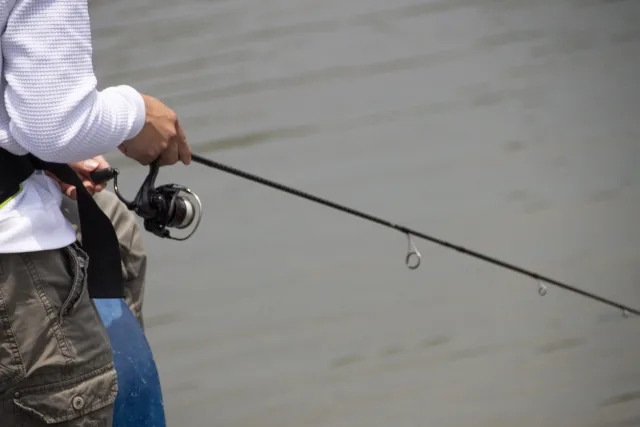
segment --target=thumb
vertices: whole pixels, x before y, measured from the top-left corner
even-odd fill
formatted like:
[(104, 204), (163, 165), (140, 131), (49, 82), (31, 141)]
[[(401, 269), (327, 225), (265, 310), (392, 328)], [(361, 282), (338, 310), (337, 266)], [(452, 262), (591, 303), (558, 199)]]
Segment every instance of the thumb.
[(82, 162), (82, 168), (87, 172), (92, 172), (99, 167), (99, 162), (93, 159), (89, 159)]
[(90, 173), (99, 167), (99, 162), (94, 159), (88, 159), (88, 160), (76, 162), (70, 164), (71, 168), (79, 175), (82, 177), (88, 177)]

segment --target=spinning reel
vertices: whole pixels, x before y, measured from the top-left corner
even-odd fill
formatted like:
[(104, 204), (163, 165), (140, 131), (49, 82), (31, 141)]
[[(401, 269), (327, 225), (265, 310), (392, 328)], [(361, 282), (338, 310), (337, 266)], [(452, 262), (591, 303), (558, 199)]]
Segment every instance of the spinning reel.
[[(198, 196), (187, 187), (177, 184), (166, 184), (155, 188), (155, 181), (160, 169), (157, 161), (150, 165), (150, 170), (133, 201), (126, 200), (119, 191), (118, 184), (119, 169), (109, 168), (96, 171), (90, 174), (92, 181), (97, 182), (104, 182), (114, 179), (114, 191), (117, 196), (128, 208), (144, 219), (144, 226), (146, 230), (160, 237), (182, 241), (192, 236), (198, 227), (201, 219), (202, 211), (202, 205)], [(185, 236), (177, 237), (170, 234), (169, 227), (183, 230), (193, 227)]]

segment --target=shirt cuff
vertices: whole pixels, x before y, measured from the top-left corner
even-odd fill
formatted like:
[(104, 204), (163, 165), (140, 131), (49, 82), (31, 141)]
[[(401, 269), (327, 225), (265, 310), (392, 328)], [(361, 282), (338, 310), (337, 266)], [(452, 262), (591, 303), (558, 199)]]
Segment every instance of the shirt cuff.
[(146, 109), (144, 101), (141, 94), (131, 86), (125, 85), (122, 85), (111, 88), (124, 97), (129, 103), (133, 110), (131, 125), (131, 127), (125, 139), (126, 140), (132, 139), (139, 134), (145, 124), (146, 116)]

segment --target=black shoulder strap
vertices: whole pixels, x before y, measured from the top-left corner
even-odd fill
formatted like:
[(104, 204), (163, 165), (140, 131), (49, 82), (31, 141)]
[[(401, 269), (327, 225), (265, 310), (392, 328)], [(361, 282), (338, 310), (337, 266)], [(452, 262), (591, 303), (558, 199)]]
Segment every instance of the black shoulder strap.
[(89, 293), (92, 298), (124, 298), (124, 290), (118, 239), (112, 224), (106, 214), (101, 210), (76, 173), (68, 165), (41, 161), (33, 155), (29, 155), (35, 167), (52, 173), (61, 180), (76, 187), (78, 207), (82, 237), (82, 246), (89, 256), (88, 277), (88, 285)]
[[(124, 290), (118, 239), (112, 224), (106, 214), (101, 210), (76, 173), (68, 165), (48, 162), (43, 161), (30, 154), (26, 156), (16, 156), (0, 148), (0, 178), (12, 177), (1, 184), (8, 184), (21, 183), (36, 169), (49, 171), (61, 180), (76, 187), (77, 200), (82, 238), (82, 246), (89, 256), (88, 275), (88, 287), (89, 295), (93, 298), (124, 298)], [(11, 185), (0, 185), (0, 188), (8, 188), (10, 192)]]

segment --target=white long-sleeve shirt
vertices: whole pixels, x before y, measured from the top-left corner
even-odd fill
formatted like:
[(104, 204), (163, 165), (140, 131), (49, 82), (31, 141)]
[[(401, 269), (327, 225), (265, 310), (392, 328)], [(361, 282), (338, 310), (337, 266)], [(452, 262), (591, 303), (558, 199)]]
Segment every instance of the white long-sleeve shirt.
[[(46, 161), (68, 163), (87, 159), (113, 150), (124, 141), (137, 135), (144, 125), (145, 107), (141, 95), (134, 89), (125, 85), (98, 90), (93, 68), (91, 35), (87, 0), (0, 0), (0, 25), (3, 31), (0, 36), (0, 68), (2, 72), (0, 87), (0, 147), (19, 155), (29, 152)], [(59, 248), (75, 241), (75, 233), (60, 211), (61, 193), (57, 184), (43, 174), (35, 173), (23, 183), (21, 192), (0, 208), (0, 253), (25, 252)]]

